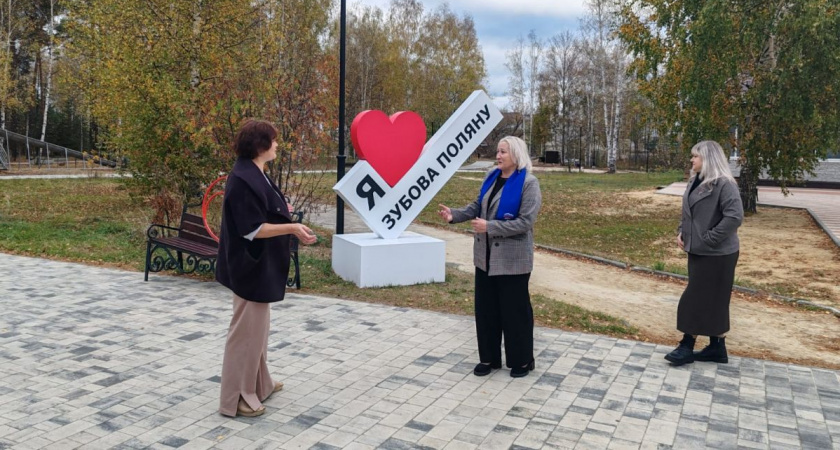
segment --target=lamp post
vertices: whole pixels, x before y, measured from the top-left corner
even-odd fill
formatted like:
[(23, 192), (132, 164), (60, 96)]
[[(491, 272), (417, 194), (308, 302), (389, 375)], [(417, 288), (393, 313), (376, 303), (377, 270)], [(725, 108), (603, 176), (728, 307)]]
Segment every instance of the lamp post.
[[(340, 22), (339, 87), (339, 118), (337, 167), (337, 181), (341, 180), (345, 174), (345, 163), (346, 157), (344, 152), (345, 148), (345, 93), (346, 43), (346, 0), (340, 0)], [(344, 234), (344, 200), (340, 197), (336, 195), (336, 230), (335, 234)]]

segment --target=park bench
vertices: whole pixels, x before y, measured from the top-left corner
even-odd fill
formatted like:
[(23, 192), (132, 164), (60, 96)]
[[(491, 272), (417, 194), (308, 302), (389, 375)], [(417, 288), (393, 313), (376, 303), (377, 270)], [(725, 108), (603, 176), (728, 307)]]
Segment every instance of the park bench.
[[(165, 270), (175, 270), (179, 273), (214, 273), (219, 244), (211, 237), (204, 225), (202, 217), (190, 213), (182, 212), (180, 224), (177, 228), (159, 224), (152, 224), (147, 230), (147, 245), (144, 280), (148, 281), (148, 272), (159, 272)], [(293, 234), (290, 240), (291, 266), (287, 286), (300, 288), (299, 241)], [(293, 222), (300, 223), (303, 219), (304, 211), (295, 211), (291, 213)]]

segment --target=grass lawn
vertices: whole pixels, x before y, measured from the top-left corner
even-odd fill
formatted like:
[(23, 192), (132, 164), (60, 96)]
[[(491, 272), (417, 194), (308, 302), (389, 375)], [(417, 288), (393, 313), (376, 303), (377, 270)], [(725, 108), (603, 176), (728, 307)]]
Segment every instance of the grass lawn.
[(142, 270), (145, 256), (145, 231), (152, 216), (151, 211), (131, 199), (119, 181), (104, 179), (20, 179), (22, 180), (0, 180), (0, 251), (19, 254), (98, 264), (105, 264), (127, 269)]
[[(682, 172), (652, 173), (636, 173), (613, 175), (546, 172), (536, 174), (539, 180), (543, 198), (542, 208), (535, 229), (535, 241), (546, 246), (557, 247), (650, 267), (665, 260), (667, 246), (672, 244), (680, 216), (679, 208), (659, 209), (649, 201), (626, 193), (634, 191), (647, 191), (682, 180)], [(434, 201), (419, 215), (419, 221), (433, 225), (441, 224), (436, 212), (438, 202), (451, 207), (461, 207), (475, 199), (483, 177), (482, 173), (459, 173), (443, 188)], [(470, 229), (468, 222), (456, 226), (464, 230)]]
[[(118, 179), (71, 179), (31, 180), (1, 180), (2, 196), (0, 200), (0, 251), (25, 255), (105, 265), (142, 271), (145, 252), (145, 231), (152, 217), (149, 207), (131, 198)], [(331, 232), (326, 229), (317, 229), (320, 239), (316, 246), (301, 246), (303, 293), (459, 314), (473, 315), (473, 280), (471, 275), (455, 270), (447, 270), (446, 283), (372, 289), (362, 289), (337, 277), (331, 270)], [(556, 301), (536, 294), (532, 299), (537, 325), (623, 337), (636, 337), (638, 330), (613, 317)]]

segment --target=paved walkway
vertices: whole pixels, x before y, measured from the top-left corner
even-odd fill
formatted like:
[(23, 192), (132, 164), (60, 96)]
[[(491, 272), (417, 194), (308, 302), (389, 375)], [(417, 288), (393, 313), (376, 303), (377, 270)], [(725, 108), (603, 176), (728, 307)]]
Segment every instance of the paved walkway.
[[(778, 206), (805, 209), (810, 213), (836, 244), (840, 247), (840, 190), (830, 189), (790, 188), (790, 196), (784, 197), (779, 187), (758, 186), (758, 205)], [(661, 194), (682, 196), (685, 191), (687, 183), (683, 182), (676, 182), (656, 192)]]
[(261, 448), (453, 448), (787, 448), (840, 449), (840, 376), (833, 371), (733, 357), (728, 365), (700, 363), (673, 369), (662, 358), (668, 347), (542, 328), (536, 330), (537, 370), (525, 378), (511, 379), (505, 369), (481, 379), (470, 374), (476, 359), (472, 318), (295, 294), (273, 307), (269, 360), (272, 371), (287, 387), (267, 402), (268, 412), (260, 418), (229, 419), (216, 413), (221, 354), (230, 314), (230, 293), (216, 284), (156, 275), (146, 284), (139, 273), (0, 254), (0, 306), (0, 448), (218, 448), (222, 449)]

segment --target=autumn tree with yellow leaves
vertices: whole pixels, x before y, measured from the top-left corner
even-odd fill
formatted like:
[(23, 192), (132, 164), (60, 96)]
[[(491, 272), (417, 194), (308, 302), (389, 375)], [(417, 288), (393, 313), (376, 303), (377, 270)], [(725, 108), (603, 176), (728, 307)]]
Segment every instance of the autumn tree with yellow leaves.
[[(315, 197), (318, 185), (326, 181), (325, 174), (299, 170), (329, 163), (336, 151), (338, 66), (337, 12), (333, 0), (145, 0), (134, 2), (115, 0), (67, 0), (65, 62), (76, 76), (68, 79), (101, 130), (101, 146), (120, 151), (129, 161), (130, 182), (156, 205), (172, 205), (192, 194), (232, 166), (230, 143), (243, 118), (255, 117), (269, 120), (278, 127), (280, 156), (271, 173), (298, 209), (323, 200)], [(376, 8), (352, 12), (348, 21), (348, 124), (361, 109), (380, 109), (390, 112), (413, 110), (422, 114), (433, 133), (472, 91), (481, 87), (485, 66), (471, 18), (459, 17), (445, 6), (426, 13), (418, 0), (394, 0), (386, 13)]]
[(336, 58), (326, 52), (324, 42), (331, 30), (329, 1), (171, 0), (146, 0), (135, 2), (112, 0), (71, 0), (69, 4), (67, 57), (73, 59), (80, 69), (76, 87), (84, 93), (98, 124), (106, 129), (103, 145), (121, 151), (128, 159), (132, 182), (157, 205), (171, 205), (163, 198), (183, 198), (200, 192), (201, 187), (230, 168), (234, 156), (229, 147), (236, 130), (244, 118), (255, 117), (268, 119), (278, 126), (281, 142), (279, 164), (272, 173), (296, 205), (303, 206), (312, 199), (312, 176), (296, 177), (282, 176), (330, 150), (330, 132), (335, 126), (335, 85), (332, 81)]
[(348, 123), (359, 112), (370, 109), (378, 109), (390, 114), (404, 110), (415, 111), (423, 117), (430, 137), (474, 90), (481, 89), (486, 73), (485, 64), (472, 19), (467, 16), (458, 16), (445, 5), (427, 12), (418, 0), (393, 0), (386, 11), (374, 6), (358, 7), (349, 11), (347, 23), (348, 58), (347, 75)]

